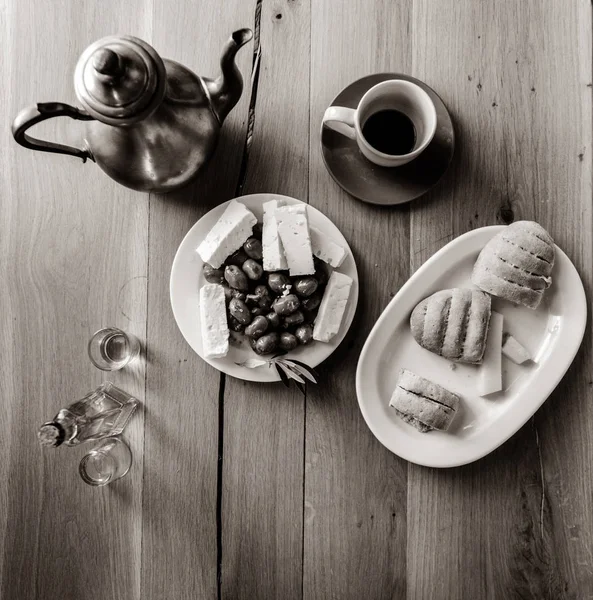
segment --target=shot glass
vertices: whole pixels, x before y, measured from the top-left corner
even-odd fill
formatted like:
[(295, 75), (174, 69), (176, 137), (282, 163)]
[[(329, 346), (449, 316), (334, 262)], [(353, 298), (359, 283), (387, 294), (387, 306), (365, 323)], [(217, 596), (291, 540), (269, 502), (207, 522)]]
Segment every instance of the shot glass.
[(113, 371), (121, 369), (137, 358), (140, 352), (140, 342), (136, 337), (119, 329), (110, 327), (102, 329), (96, 332), (89, 341), (88, 348), (89, 357), (92, 363), (99, 369), (106, 371)]
[(84, 482), (93, 486), (103, 486), (119, 479), (126, 475), (130, 468), (132, 463), (132, 454), (127, 444), (120, 437), (109, 437), (102, 440), (99, 444), (83, 457), (79, 465), (79, 473)]

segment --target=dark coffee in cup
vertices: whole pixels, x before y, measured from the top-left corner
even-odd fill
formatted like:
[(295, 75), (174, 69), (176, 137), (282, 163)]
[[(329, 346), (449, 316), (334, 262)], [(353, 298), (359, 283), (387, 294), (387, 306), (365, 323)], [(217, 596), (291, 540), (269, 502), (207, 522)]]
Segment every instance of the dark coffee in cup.
[(391, 155), (403, 155), (407, 154), (413, 150), (416, 143), (416, 130), (413, 121), (406, 115), (402, 112), (394, 109), (381, 110), (369, 116), (363, 126), (362, 131), (364, 137), (371, 146), (380, 152)]

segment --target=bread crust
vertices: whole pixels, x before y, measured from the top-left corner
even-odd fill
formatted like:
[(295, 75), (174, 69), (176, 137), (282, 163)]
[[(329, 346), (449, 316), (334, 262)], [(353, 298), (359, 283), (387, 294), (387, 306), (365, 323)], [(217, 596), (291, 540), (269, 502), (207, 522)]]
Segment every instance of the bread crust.
[(459, 406), (459, 397), (446, 389), (406, 369), (402, 369), (397, 384), (390, 401), (390, 405), (403, 420), (417, 428), (420, 432), (425, 432), (431, 429), (447, 430), (454, 418)]
[(519, 221), (510, 225), (490, 240), (481, 251), (474, 266), (471, 279), (475, 286), (495, 296), (503, 298), (517, 304), (522, 304), (533, 309), (538, 307), (545, 291), (552, 283), (551, 274), (555, 259), (555, 246), (552, 238), (539, 224), (529, 221)]
[(414, 309), (410, 318), (410, 325), (413, 337), (419, 345), (430, 351), (453, 361), (477, 364), (482, 361), (490, 318), (491, 306), (490, 297), (482, 291), (457, 288), (437, 292), (420, 302)]

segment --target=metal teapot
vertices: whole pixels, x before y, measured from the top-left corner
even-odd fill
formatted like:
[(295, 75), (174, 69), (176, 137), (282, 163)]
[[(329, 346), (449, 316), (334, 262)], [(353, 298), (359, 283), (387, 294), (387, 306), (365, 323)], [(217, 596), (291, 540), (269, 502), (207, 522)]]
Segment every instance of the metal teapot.
[[(58, 102), (42, 103), (22, 110), (13, 122), (12, 131), (14, 139), (23, 146), (34, 150), (66, 154), (96, 162), (107, 174), (121, 184), (135, 190), (165, 192), (182, 187), (192, 179), (214, 151), (224, 119), (240, 99), (244, 82), (235, 63), (236, 52), (253, 37), (251, 29), (242, 29), (233, 33), (222, 52), (220, 76), (214, 80), (198, 76), (179, 63), (160, 57), (149, 44), (133, 36), (109, 36), (96, 41), (83, 52), (77, 64), (74, 76), (75, 90), (82, 109)], [(40, 122), (57, 116), (67, 116), (74, 119), (87, 121), (85, 142), (80, 149), (34, 138), (26, 134), (27, 129)]]

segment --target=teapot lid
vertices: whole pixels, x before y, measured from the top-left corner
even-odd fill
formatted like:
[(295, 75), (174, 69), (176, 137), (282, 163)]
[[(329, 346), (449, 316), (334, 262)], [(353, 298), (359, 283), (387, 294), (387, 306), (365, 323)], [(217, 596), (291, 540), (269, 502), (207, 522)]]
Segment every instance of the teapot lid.
[(142, 120), (152, 113), (164, 98), (166, 75), (163, 61), (152, 47), (140, 39), (130, 36), (108, 36), (93, 43), (82, 54), (77, 64), (74, 77), (75, 89), (78, 99), (89, 114), (99, 120), (112, 125), (127, 125)]

